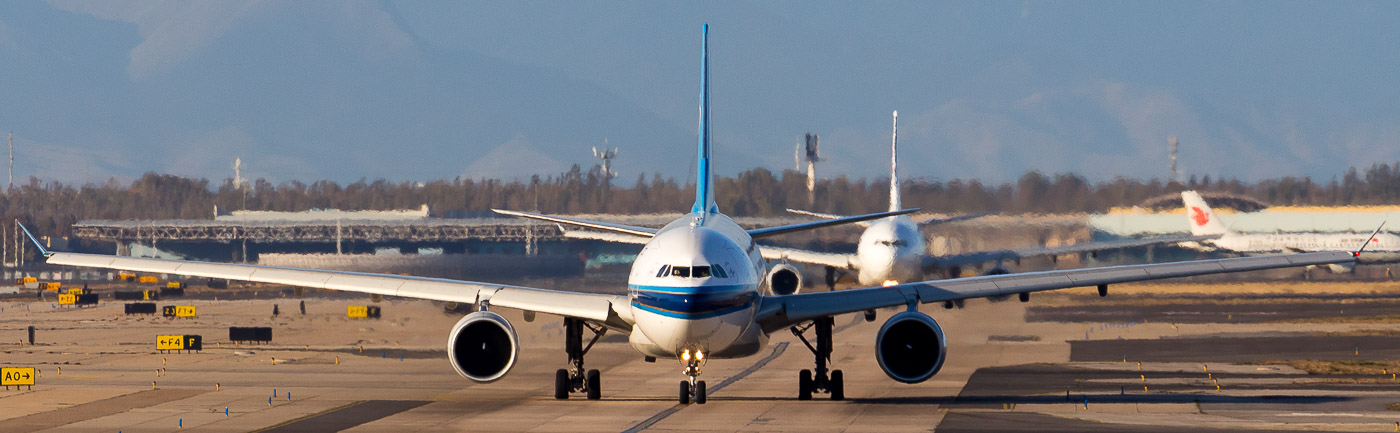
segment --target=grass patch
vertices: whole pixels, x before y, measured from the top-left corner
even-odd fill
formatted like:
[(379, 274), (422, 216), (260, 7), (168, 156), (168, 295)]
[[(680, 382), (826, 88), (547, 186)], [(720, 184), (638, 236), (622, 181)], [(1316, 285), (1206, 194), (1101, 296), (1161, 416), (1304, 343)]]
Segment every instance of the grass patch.
[(1288, 320), (1268, 322), (1261, 323), (1295, 323), (1318, 324), (1348, 324), (1352, 323), (1375, 324), (1393, 324), (1400, 323), (1400, 315), (1384, 315), (1380, 316), (1346, 316), (1318, 317)]
[[(1330, 361), (1308, 360), (1272, 360), (1249, 363), (1247, 365), (1283, 365), (1305, 371), (1312, 375), (1376, 375), (1400, 373), (1400, 361)], [(1385, 380), (1390, 381), (1388, 375)]]
[(1313, 333), (1313, 335), (1324, 336), (1400, 336), (1400, 329), (1359, 329), (1355, 330), (1334, 332), (1321, 332)]
[(1400, 384), (1400, 380), (1393, 380), (1388, 377), (1382, 378), (1333, 378), (1313, 379), (1295, 380), (1294, 383), (1302, 385), (1313, 384), (1352, 384), (1391, 385)]
[(1400, 402), (1396, 402), (1398, 403), (1392, 403), (1387, 406), (1387, 410), (1394, 411), (1400, 411)]

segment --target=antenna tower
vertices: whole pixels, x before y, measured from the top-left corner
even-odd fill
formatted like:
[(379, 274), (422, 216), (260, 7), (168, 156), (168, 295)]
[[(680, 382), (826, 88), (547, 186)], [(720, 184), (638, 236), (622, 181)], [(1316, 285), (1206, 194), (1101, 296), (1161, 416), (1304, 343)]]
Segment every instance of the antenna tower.
[(618, 148), (614, 147), (611, 149), (607, 149), (608, 141), (605, 137), (605, 146), (601, 152), (597, 147), (592, 147), (593, 155), (602, 161), (601, 165), (605, 183), (605, 186), (610, 186), (610, 180), (617, 177), (618, 173), (612, 169), (611, 163), (612, 159), (616, 158), (618, 154)]
[(805, 155), (807, 163), (807, 185), (809, 202), (809, 206), (815, 206), (815, 198), (814, 194), (816, 173), (815, 168), (816, 163), (822, 161), (819, 152), (819, 134), (805, 133)]
[(1169, 137), (1170, 171), (1170, 180), (1180, 183), (1181, 181), (1177, 166), (1177, 159), (1178, 141), (1175, 135)]

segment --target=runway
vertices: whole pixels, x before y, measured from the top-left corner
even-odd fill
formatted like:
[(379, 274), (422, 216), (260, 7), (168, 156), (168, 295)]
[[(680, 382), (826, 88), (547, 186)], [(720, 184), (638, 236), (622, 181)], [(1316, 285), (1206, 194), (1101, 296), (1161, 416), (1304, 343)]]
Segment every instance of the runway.
[[(1276, 360), (1317, 359), (1384, 362), (1399, 359), (1400, 327), (1389, 323), (1293, 323), (1027, 322), (1027, 309), (1037, 303), (973, 301), (964, 309), (927, 308), (949, 336), (949, 360), (939, 375), (921, 385), (902, 385), (885, 377), (874, 360), (872, 339), (889, 310), (872, 323), (853, 315), (838, 317), (832, 366), (846, 372), (847, 401), (797, 401), (797, 370), (811, 367), (814, 357), (790, 332), (775, 333), (770, 347), (747, 359), (708, 361), (701, 376), (710, 383), (709, 404), (680, 406), (674, 402), (682, 366), (674, 359), (647, 363), (618, 336), (609, 334), (587, 357), (587, 367), (602, 369), (602, 401), (552, 399), (552, 371), (565, 365), (560, 320), (542, 315), (530, 323), (511, 310), (500, 310), (521, 332), (522, 350), (516, 367), (504, 380), (478, 385), (455, 375), (444, 357), (445, 335), (457, 318), (430, 301), (385, 300), (382, 320), (345, 319), (346, 306), (367, 304), (369, 299), (308, 297), (306, 316), (296, 313), (297, 298), (167, 301), (198, 306), (200, 317), (186, 320), (124, 316), (118, 303), (77, 310), (21, 300), (5, 301), (0, 323), (0, 347), (5, 366), (35, 366), (43, 371), (33, 390), (0, 390), (0, 431), (108, 432), (115, 431), (349, 431), (353, 432), (448, 431), (1108, 431), (1251, 430), (1270, 431), (1345, 430), (1391, 431), (1400, 414), (1385, 407), (1400, 400), (1400, 387), (1373, 374), (1312, 375), (1287, 365), (1240, 363)], [(195, 354), (156, 353), (155, 334), (204, 334), (206, 350)], [(232, 345), (226, 339), (227, 326), (273, 326), (274, 343), (260, 346)], [(1123, 318), (1149, 310), (1084, 302), (1079, 309), (1113, 308)], [(28, 324), (38, 327), (37, 346), (18, 345)], [(283, 314), (270, 315), (274, 303)]]

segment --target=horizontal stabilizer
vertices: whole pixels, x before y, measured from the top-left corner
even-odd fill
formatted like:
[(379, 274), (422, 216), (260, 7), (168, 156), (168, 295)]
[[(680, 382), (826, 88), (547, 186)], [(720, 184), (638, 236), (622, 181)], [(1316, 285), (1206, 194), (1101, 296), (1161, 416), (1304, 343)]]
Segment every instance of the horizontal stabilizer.
[(650, 238), (654, 236), (658, 230), (651, 228), (577, 219), (542, 214), (496, 209), (491, 210), (495, 212), (504, 215), (571, 225), (600, 230)]

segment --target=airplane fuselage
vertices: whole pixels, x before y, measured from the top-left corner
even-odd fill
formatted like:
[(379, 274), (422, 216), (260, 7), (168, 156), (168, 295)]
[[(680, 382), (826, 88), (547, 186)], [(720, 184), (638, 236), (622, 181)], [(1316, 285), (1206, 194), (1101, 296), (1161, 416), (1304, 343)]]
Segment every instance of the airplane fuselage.
[(754, 322), (763, 264), (760, 253), (749, 235), (729, 217), (718, 213), (691, 213), (672, 222), (660, 230), (642, 249), (633, 264), (628, 282), (628, 296), (635, 323), (628, 342), (639, 352), (654, 357), (678, 357), (683, 351), (702, 352), (711, 358), (742, 357), (755, 353), (766, 344), (767, 337)]
[(861, 284), (867, 286), (876, 286), (896, 282), (900, 283), (923, 280), (922, 259), (926, 252), (925, 242), (921, 232), (908, 216), (901, 215), (874, 221), (862, 234), (857, 249), (857, 259), (860, 265), (858, 279)]
[[(1295, 251), (1343, 251), (1354, 250), (1367, 241), (1367, 234), (1319, 233), (1248, 234), (1234, 233), (1232, 231), (1208, 243), (1216, 248), (1243, 253), (1261, 253)], [(1400, 236), (1387, 233), (1378, 233), (1366, 247), (1366, 251), (1377, 252), (1400, 252)]]

